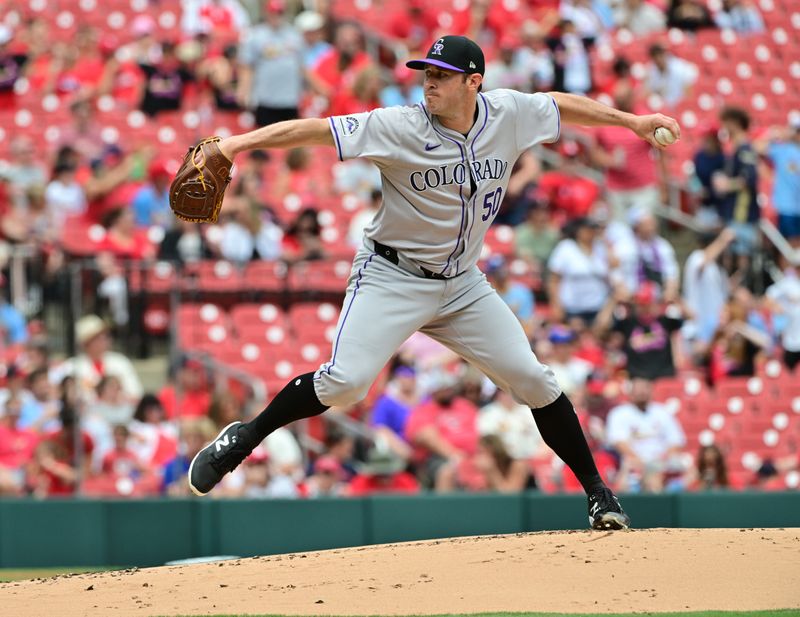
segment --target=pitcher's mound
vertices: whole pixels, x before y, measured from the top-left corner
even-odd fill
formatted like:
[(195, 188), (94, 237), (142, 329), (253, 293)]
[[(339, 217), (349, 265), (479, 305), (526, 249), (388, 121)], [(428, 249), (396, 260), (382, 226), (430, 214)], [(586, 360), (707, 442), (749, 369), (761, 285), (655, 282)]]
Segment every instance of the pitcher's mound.
[(79, 575), (0, 585), (0, 614), (33, 617), (101, 615), (105, 617), (226, 614), (345, 615), (417, 615), (451, 613), (518, 612), (618, 613), (639, 611), (740, 610), (800, 608), (800, 529), (656, 529), (621, 532), (550, 532), (428, 541), (266, 557), (195, 565)]

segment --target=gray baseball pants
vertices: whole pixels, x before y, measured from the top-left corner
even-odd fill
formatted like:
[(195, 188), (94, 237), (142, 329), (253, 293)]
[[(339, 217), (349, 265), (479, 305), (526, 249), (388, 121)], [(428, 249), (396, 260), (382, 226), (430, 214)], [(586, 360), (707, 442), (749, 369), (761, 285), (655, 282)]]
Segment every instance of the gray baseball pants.
[(346, 406), (362, 400), (382, 368), (405, 340), (418, 330), (445, 345), (480, 370), (518, 402), (534, 409), (550, 405), (562, 392), (552, 371), (538, 361), (517, 318), (492, 287), (478, 267), (474, 266), (460, 276), (445, 280), (425, 278), (418, 267), (401, 256), (397, 266), (365, 246), (355, 257), (333, 343), (331, 359), (319, 367), (314, 376), (315, 392), (321, 403), (328, 406)]

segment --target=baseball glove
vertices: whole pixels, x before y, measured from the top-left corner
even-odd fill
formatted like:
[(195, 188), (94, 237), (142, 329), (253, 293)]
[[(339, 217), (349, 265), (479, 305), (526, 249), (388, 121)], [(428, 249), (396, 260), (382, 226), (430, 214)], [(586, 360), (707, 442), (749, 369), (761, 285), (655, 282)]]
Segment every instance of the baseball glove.
[(221, 208), (224, 193), (231, 179), (230, 171), (233, 164), (221, 151), (218, 144), (220, 137), (209, 137), (201, 141), (195, 146), (189, 148), (182, 165), (171, 184), (169, 196), (170, 206), (177, 218), (192, 222), (216, 222)]

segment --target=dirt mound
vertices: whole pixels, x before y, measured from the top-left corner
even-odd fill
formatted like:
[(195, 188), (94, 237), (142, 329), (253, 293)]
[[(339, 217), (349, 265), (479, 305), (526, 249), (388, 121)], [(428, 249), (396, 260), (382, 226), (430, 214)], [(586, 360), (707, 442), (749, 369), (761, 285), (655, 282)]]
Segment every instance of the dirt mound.
[(500, 611), (597, 612), (778, 609), (800, 607), (800, 529), (655, 529), (624, 532), (555, 532), (476, 537), (375, 546), (180, 566), (67, 576), (0, 585), (0, 615), (11, 617), (92, 616), (117, 617), (188, 614), (389, 615), (493, 612)]

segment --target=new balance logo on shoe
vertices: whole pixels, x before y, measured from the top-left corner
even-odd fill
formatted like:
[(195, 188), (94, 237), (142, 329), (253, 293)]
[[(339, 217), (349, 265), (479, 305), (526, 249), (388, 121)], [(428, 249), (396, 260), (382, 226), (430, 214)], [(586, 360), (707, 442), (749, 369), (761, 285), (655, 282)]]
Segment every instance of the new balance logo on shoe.
[(597, 513), (600, 508), (600, 503), (596, 502), (592, 504), (590, 511), (591, 516), (593, 516)]
[[(216, 451), (218, 452), (224, 447), (229, 446), (231, 442), (231, 438), (226, 434), (224, 438), (216, 441), (215, 444)], [(236, 444), (236, 436), (232, 436), (232, 442)]]

